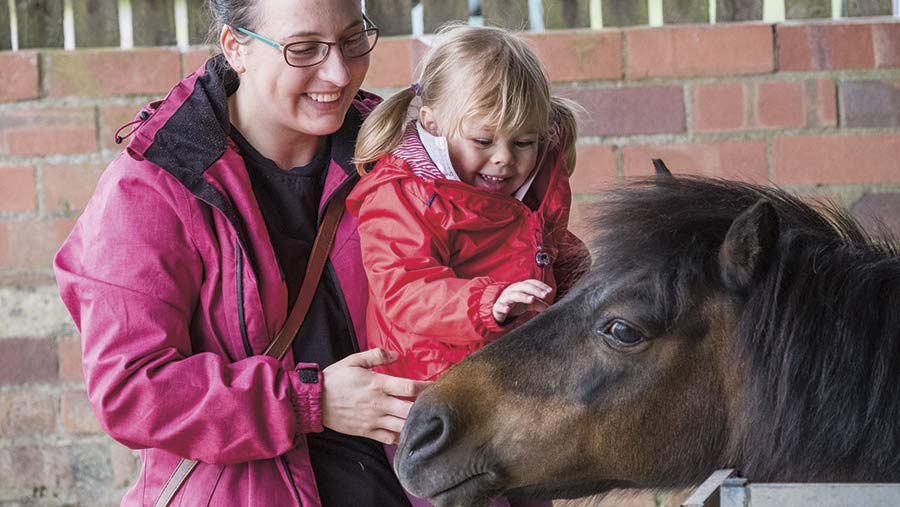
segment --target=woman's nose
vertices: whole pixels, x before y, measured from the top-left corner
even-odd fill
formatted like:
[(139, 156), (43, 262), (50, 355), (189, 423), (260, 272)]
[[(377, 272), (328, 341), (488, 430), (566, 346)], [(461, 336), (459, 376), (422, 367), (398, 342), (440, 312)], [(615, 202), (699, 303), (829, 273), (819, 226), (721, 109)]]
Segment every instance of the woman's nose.
[(332, 47), (325, 59), (319, 66), (319, 74), (322, 79), (340, 87), (346, 86), (350, 81), (350, 72), (343, 55), (338, 47)]

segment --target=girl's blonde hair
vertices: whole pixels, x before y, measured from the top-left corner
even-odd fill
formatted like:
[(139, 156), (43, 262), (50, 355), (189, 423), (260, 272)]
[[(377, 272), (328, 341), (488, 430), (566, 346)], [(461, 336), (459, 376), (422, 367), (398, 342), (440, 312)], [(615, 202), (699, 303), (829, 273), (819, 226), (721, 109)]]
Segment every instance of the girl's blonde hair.
[(443, 137), (459, 133), (463, 121), (470, 115), (483, 115), (502, 132), (516, 131), (534, 117), (543, 125), (542, 141), (545, 145), (559, 141), (570, 175), (575, 165), (575, 145), (577, 134), (576, 111), (580, 108), (569, 100), (551, 96), (548, 80), (538, 59), (522, 38), (507, 30), (495, 27), (479, 27), (455, 24), (446, 26), (439, 31), (432, 48), (417, 68), (417, 86), (407, 88), (390, 97), (371, 112), (361, 127), (355, 151), (355, 163), (360, 174), (365, 174), (367, 166), (399, 146), (407, 124), (412, 118), (410, 108), (418, 87), (421, 104), (439, 112), (437, 120)]

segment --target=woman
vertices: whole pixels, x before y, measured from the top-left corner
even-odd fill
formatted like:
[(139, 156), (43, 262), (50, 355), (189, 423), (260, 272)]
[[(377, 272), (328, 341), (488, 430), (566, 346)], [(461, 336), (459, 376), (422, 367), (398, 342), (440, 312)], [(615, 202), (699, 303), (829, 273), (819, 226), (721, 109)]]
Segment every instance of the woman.
[[(142, 472), (121, 505), (329, 505), (409, 505), (384, 457), (381, 443), (395, 444), (413, 398), (426, 384), (376, 374), (369, 369), (396, 359), (388, 352), (366, 350), (364, 320), (367, 293), (354, 218), (344, 214), (306, 320), (282, 361), (261, 355), (283, 324), (296, 299), (322, 211), (331, 195), (358, 180), (351, 161), (356, 133), (364, 115), (377, 103), (376, 97), (359, 91), (378, 32), (361, 11), (359, 0), (209, 0), (223, 52), (179, 84), (163, 100), (141, 109), (127, 149), (110, 164), (87, 208), (57, 255), (55, 267), (61, 295), (82, 335), (84, 367), (89, 398), (104, 429), (116, 440), (141, 452)], [(200, 462), (186, 474), (180, 464), (183, 458)]]

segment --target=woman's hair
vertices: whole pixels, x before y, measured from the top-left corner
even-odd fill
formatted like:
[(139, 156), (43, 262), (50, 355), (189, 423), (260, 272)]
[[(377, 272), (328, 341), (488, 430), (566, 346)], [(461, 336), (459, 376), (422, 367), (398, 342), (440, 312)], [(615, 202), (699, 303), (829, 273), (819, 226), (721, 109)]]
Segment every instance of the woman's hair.
[(243, 27), (251, 30), (255, 28), (261, 15), (258, 6), (261, 0), (206, 0), (206, 5), (211, 19), (210, 28), (207, 37), (208, 44), (212, 46), (218, 46), (221, 31), (224, 26)]
[(507, 30), (495, 27), (476, 27), (452, 23), (439, 31), (432, 48), (417, 68), (418, 85), (404, 89), (383, 102), (363, 122), (356, 146), (355, 161), (359, 174), (364, 174), (367, 166), (400, 145), (405, 128), (412, 118), (410, 108), (418, 90), (422, 106), (427, 106), (438, 112), (436, 121), (443, 137), (459, 133), (463, 122), (469, 116), (482, 115), (500, 131), (511, 132), (519, 129), (534, 117), (543, 125), (541, 135), (544, 146), (558, 141), (568, 164), (567, 171), (571, 172), (575, 165), (576, 119), (575, 112), (580, 108), (571, 101), (551, 96), (548, 80), (538, 59), (522, 38)]

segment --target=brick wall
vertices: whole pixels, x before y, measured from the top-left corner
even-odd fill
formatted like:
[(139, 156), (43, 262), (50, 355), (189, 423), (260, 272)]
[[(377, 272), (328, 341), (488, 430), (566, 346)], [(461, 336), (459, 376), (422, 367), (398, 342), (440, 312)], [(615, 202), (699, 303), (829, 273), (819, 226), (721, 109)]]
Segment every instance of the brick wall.
[[(900, 228), (900, 21), (875, 18), (844, 22), (772, 24), (760, 23), (550, 32), (527, 35), (547, 67), (557, 92), (580, 102), (586, 109), (579, 146), (579, 162), (574, 178), (576, 231), (600, 188), (631, 176), (651, 173), (650, 157), (662, 157), (674, 171), (771, 182), (804, 194), (835, 198), (863, 218), (877, 212), (890, 227)], [(86, 403), (79, 358), (80, 341), (56, 295), (50, 267), (52, 256), (82, 210), (104, 168), (120, 149), (113, 141), (115, 129), (129, 120), (143, 103), (160, 98), (174, 82), (198, 66), (205, 52), (157, 48), (134, 50), (104, 50), (0, 52), (0, 250), (0, 505), (114, 505), (137, 471), (134, 454), (104, 436)], [(365, 87), (386, 94), (411, 83), (413, 66), (425, 49), (423, 42), (405, 37), (379, 41)], [(631, 497), (629, 505), (655, 505), (655, 498)]]

